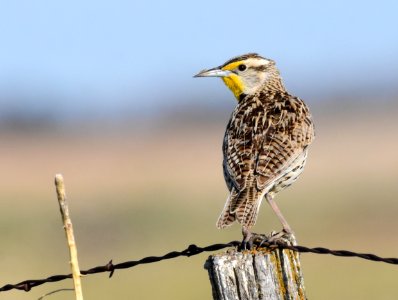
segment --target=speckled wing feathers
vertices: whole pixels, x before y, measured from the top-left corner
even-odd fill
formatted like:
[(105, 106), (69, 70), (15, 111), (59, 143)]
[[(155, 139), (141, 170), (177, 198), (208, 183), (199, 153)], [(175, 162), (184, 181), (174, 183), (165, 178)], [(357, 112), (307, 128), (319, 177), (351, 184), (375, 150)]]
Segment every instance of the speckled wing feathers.
[(277, 192), (283, 181), (286, 172), (291, 172), (295, 164), (303, 166), (306, 155), (301, 155), (306, 151), (306, 147), (312, 142), (314, 135), (314, 129), (308, 109), (302, 100), (283, 91), (262, 91), (252, 96), (248, 96), (237, 105), (228, 124), (224, 138), (223, 149), (224, 158), (223, 165), (225, 180), (230, 191), (230, 195), (217, 224), (220, 229), (231, 224), (235, 219), (240, 223), (249, 227), (253, 226), (256, 220), (259, 206), (265, 193), (272, 191)]

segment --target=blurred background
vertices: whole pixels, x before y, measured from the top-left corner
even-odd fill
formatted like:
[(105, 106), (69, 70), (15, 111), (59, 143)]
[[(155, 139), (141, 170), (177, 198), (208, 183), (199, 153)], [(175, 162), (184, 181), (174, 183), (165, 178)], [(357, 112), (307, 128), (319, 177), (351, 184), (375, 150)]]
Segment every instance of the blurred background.
[[(231, 93), (216, 79), (192, 79), (193, 75), (202, 69), (219, 65), (231, 57), (248, 52), (257, 52), (266, 57), (276, 60), (289, 91), (305, 100), (310, 107), (316, 124), (317, 138), (311, 148), (306, 170), (296, 184), (278, 195), (277, 201), (296, 234), (299, 244), (374, 253), (387, 257), (398, 257), (398, 189), (396, 172), (398, 165), (398, 35), (397, 2), (383, 0), (376, 3), (372, 1), (258, 1), (242, 2), (220, 1), (166, 1), (155, 3), (132, 1), (14, 1), (0, 1), (0, 238), (0, 285), (69, 272), (68, 253), (53, 184), (54, 175), (59, 172), (64, 175), (82, 269), (104, 264), (112, 258), (115, 263), (182, 249), (192, 243), (203, 245), (240, 239), (240, 225), (221, 231), (216, 229), (215, 223), (227, 196), (221, 168), (221, 145), (225, 126), (236, 103)], [(203, 266), (208, 254), (188, 258), (181, 258), (116, 272), (110, 281), (105, 274), (84, 277), (83, 288), (86, 299), (211, 299), (211, 288)], [(309, 299), (394, 299), (396, 292), (397, 267), (358, 259), (302, 254), (302, 264)], [(71, 280), (35, 288), (30, 292), (12, 291), (0, 294), (0, 299), (34, 299), (55, 289), (72, 287)], [(263, 204), (255, 232), (279, 230), (280, 226), (269, 208)], [(55, 299), (72, 299), (72, 292), (51, 296)]]

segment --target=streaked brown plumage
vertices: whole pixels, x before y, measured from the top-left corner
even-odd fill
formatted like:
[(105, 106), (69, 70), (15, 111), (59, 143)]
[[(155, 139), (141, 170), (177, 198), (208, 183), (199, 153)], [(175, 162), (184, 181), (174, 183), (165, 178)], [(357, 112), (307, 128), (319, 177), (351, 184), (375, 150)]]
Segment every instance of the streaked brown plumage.
[(275, 63), (256, 54), (247, 54), (230, 60), (220, 67), (199, 73), (198, 76), (217, 76), (222, 77), (224, 81), (233, 92), (238, 100), (238, 104), (233, 112), (225, 133), (223, 145), (223, 167), (225, 180), (230, 193), (222, 213), (217, 223), (217, 228), (223, 228), (229, 226), (236, 220), (246, 228), (250, 228), (255, 224), (261, 202), (265, 196), (283, 224), (285, 230), (290, 231), (290, 228), (272, 200), (276, 193), (282, 190), (294, 182), (303, 170), (307, 157), (308, 147), (314, 139), (314, 128), (309, 110), (302, 100), (289, 94), (285, 89)]

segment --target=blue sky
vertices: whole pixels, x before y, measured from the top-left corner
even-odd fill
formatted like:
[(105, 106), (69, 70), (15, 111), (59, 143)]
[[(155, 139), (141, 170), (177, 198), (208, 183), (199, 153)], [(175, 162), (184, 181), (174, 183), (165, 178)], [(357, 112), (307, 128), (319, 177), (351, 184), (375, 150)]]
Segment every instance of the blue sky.
[[(398, 1), (271, 1), (161, 1), (156, 2), (134, 1), (84, 1), (0, 0), (0, 104), (4, 108), (24, 109), (33, 107), (44, 108), (50, 104), (72, 111), (92, 107), (105, 111), (132, 105), (157, 104), (165, 98), (169, 101), (175, 94), (190, 95), (208, 89), (222, 95), (228, 95), (218, 80), (194, 80), (191, 75), (204, 68), (219, 65), (230, 57), (247, 52), (256, 52), (276, 60), (289, 89), (308, 96), (335, 91), (367, 88), (374, 84), (376, 89), (396, 88), (398, 71)], [(16, 92), (25, 95), (17, 101), (1, 95), (9, 95)]]

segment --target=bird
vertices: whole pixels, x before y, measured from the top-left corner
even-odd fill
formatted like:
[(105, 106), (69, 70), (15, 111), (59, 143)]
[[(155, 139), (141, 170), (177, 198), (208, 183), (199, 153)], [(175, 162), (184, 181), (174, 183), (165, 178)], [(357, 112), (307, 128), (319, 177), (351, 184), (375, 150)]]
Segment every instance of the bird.
[(223, 141), (223, 172), (229, 195), (216, 225), (220, 229), (230, 226), (236, 221), (241, 224), (243, 236), (246, 241), (251, 237), (251, 228), (255, 225), (261, 204), (264, 198), (269, 204), (283, 226), (282, 232), (293, 234), (292, 229), (282, 214), (274, 200), (275, 195), (289, 186), (297, 179), (302, 172), (306, 163), (309, 145), (313, 142), (315, 136), (313, 120), (309, 109), (303, 100), (291, 94), (286, 90), (279, 71), (274, 60), (263, 57), (256, 53), (249, 53), (232, 58), (220, 66), (201, 71), (193, 77), (220, 77), (236, 98), (237, 104), (227, 125)]

